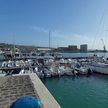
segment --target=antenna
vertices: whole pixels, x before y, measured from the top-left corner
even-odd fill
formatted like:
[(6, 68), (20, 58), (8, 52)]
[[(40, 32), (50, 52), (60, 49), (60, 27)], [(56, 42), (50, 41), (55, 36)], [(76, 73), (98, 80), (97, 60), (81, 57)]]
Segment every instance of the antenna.
[(105, 15), (107, 11), (108, 4), (108, 0), (106, 0), (106, 2), (101, 16), (100, 19), (98, 28), (97, 28), (94, 40), (93, 39), (92, 50), (94, 47), (94, 43), (95, 45), (96, 38), (98, 35), (100, 30), (100, 26), (102, 26), (103, 21), (105, 17)]

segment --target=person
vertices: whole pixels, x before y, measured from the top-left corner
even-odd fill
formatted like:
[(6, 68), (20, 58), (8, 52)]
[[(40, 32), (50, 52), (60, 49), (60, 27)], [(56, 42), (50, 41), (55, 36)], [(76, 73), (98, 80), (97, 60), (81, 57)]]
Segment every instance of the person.
[(25, 96), (21, 97), (14, 102), (12, 104), (10, 107), (11, 108), (41, 108), (41, 104), (40, 100), (36, 99), (35, 97), (29, 96)]

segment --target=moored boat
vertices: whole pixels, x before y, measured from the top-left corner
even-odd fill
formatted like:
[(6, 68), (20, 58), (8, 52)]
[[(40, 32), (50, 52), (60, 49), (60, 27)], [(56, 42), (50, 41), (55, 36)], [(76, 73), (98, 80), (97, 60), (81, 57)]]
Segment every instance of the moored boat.
[(104, 63), (98, 62), (93, 62), (89, 64), (88, 63), (88, 67), (95, 72), (103, 74), (108, 74), (108, 64), (107, 64), (103, 62)]

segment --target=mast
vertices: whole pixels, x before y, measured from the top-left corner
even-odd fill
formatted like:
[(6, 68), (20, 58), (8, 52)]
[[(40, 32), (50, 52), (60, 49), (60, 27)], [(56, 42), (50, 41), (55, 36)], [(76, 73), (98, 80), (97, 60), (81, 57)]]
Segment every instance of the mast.
[(103, 46), (103, 51), (106, 52), (106, 49), (103, 39), (101, 39)]
[(49, 50), (51, 46), (51, 42), (50, 44), (51, 40), (51, 31), (49, 31)]
[(13, 35), (13, 58), (15, 58), (15, 35)]
[(15, 44), (14, 42), (13, 49), (13, 56), (15, 59)]

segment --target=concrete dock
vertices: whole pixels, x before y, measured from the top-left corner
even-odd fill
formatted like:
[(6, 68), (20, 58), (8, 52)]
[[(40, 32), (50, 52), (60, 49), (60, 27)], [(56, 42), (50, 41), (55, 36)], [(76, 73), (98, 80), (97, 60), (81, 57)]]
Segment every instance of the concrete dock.
[(48, 90), (41, 81), (36, 74), (29, 74), (25, 75), (18, 75), (12, 76), (0, 77), (0, 108), (9, 108), (12, 103), (13, 102), (19, 98), (19, 97), (23, 96), (27, 96), (27, 95), (35, 97), (39, 99), (40, 99), (43, 108), (61, 108), (60, 106)]
[(41, 81), (36, 74), (31, 74), (30, 77), (34, 85), (35, 90), (36, 90), (39, 97), (44, 107), (45, 108), (62, 108), (60, 106), (57, 102), (52, 95), (44, 85)]

